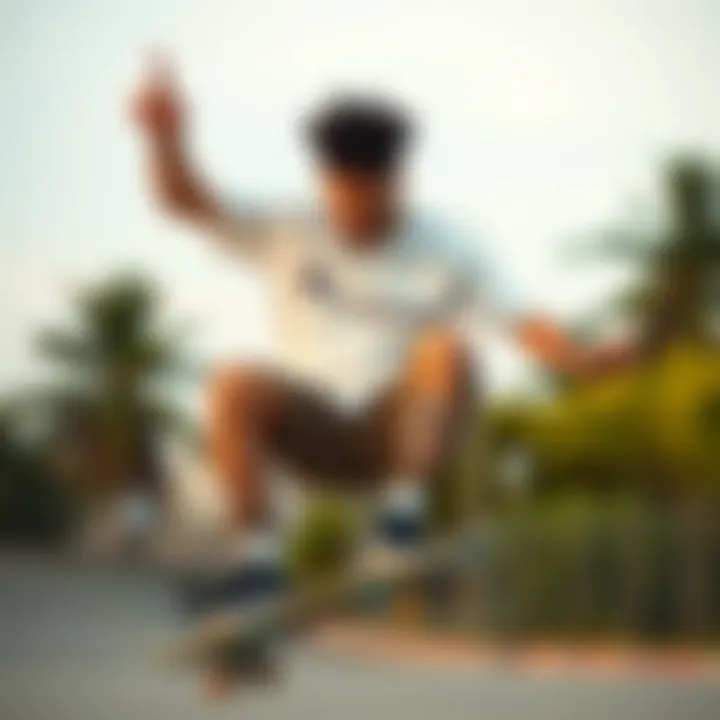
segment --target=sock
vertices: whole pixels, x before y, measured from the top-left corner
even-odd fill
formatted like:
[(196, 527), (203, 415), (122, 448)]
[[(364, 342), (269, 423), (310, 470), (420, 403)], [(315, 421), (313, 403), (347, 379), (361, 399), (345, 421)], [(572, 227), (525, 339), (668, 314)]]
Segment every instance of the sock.
[(237, 540), (233, 557), (238, 564), (243, 565), (273, 566), (281, 564), (282, 554), (282, 542), (277, 532), (266, 528), (258, 528), (243, 532)]
[(381, 502), (382, 510), (384, 514), (411, 516), (424, 516), (427, 508), (427, 495), (424, 482), (402, 478), (392, 480), (384, 491)]
[(400, 548), (404, 547), (409, 548), (417, 545), (424, 538), (427, 512), (427, 496), (424, 483), (406, 479), (402, 479), (393, 482), (386, 488), (381, 501), (378, 530), (384, 544)]

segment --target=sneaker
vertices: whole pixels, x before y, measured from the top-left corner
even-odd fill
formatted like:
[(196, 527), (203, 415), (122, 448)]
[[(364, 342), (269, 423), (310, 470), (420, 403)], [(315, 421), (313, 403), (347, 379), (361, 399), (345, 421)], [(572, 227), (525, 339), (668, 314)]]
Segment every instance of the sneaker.
[(376, 543), (381, 546), (400, 554), (413, 554), (424, 545), (428, 532), (427, 514), (424, 499), (424, 492), (415, 485), (399, 485), (389, 489), (381, 507), (374, 529)]
[(380, 514), (375, 528), (376, 538), (380, 544), (399, 552), (413, 551), (420, 547), (425, 541), (427, 534), (426, 520), (423, 513), (401, 512), (389, 510)]
[(192, 617), (202, 616), (211, 613), (226, 610), (244, 610), (268, 602), (281, 595), (287, 587), (288, 581), (283, 567), (277, 563), (263, 562), (246, 562), (213, 577), (187, 578), (181, 583), (180, 594), (185, 613)]
[[(278, 562), (256, 561), (244, 563), (214, 578), (194, 579), (181, 588), (181, 599), (186, 613), (192, 621), (212, 622), (215, 614), (255, 609), (281, 596), (287, 588), (289, 583), (283, 567)], [(231, 643), (220, 649), (206, 666), (205, 689), (209, 696), (219, 700), (229, 695), (242, 684), (258, 685), (271, 680), (276, 676), (278, 667), (276, 638), (268, 636), (250, 643), (244, 642)]]

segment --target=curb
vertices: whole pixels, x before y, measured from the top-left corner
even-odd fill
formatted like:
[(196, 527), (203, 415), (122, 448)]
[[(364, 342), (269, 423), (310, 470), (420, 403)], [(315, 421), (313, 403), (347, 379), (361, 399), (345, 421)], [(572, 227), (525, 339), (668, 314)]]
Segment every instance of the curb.
[(421, 633), (376, 624), (350, 623), (332, 623), (318, 630), (312, 638), (312, 646), (324, 652), (401, 665), (408, 667), (465, 671), (507, 671), (536, 676), (571, 675), (592, 678), (625, 678), (633, 676), (653, 676), (677, 680), (720, 679), (720, 651), (681, 646), (664, 648), (623, 645), (528, 643), (509, 647)]

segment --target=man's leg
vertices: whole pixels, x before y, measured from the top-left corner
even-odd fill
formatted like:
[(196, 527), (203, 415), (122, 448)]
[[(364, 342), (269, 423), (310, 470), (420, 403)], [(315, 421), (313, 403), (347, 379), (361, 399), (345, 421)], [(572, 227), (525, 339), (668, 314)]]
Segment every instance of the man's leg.
[[(215, 476), (220, 484), (235, 535), (234, 556), (230, 565), (216, 582), (210, 583), (204, 609), (212, 610), (226, 603), (239, 607), (260, 601), (267, 601), (281, 591), (284, 583), (280, 538), (272, 524), (266, 477), (266, 447), (271, 428), (283, 401), (281, 388), (262, 372), (248, 366), (237, 365), (219, 370), (211, 380), (208, 401), (209, 453)], [(266, 675), (275, 671), (268, 648), (264, 646), (239, 652), (238, 648), (229, 648), (225, 657), (220, 657), (207, 677), (208, 689), (213, 696), (222, 697), (234, 689), (241, 678)]]
[[(400, 380), (388, 430), (391, 442), (389, 471), (377, 518), (376, 538), (365, 557), (365, 562), (371, 570), (391, 570), (402, 566), (422, 548), (428, 532), (428, 483), (461, 445), (473, 405), (473, 385), (470, 359), (463, 343), (454, 333), (444, 330), (437, 330), (423, 335), (412, 349)], [(416, 624), (424, 614), (422, 595), (417, 588), (410, 588), (385, 600), (388, 610), (400, 621)]]
[(442, 329), (429, 332), (422, 336), (411, 351), (400, 381), (390, 427), (391, 451), (385, 496), (380, 515), (379, 530), (386, 546), (400, 550), (417, 548), (427, 528), (426, 505), (427, 484), (436, 475), (439, 468), (460, 446), (473, 404), (473, 382), (469, 356), (461, 340), (452, 332)]
[(232, 523), (240, 531), (249, 534), (266, 526), (269, 521), (270, 509), (268, 503), (267, 483), (265, 482), (267, 441), (273, 424), (284, 403), (280, 386), (273, 383), (269, 376), (248, 366), (235, 365), (218, 371), (211, 381), (208, 408), (210, 458), (228, 505)]
[(393, 472), (399, 478), (418, 479), (427, 478), (435, 472), (448, 455), (459, 446), (461, 431), (467, 421), (473, 402), (473, 387), (470, 357), (462, 340), (452, 330), (438, 329), (427, 332), (419, 338), (411, 352), (403, 374), (398, 407)]
[[(339, 412), (324, 398), (271, 373), (247, 366), (237, 365), (218, 372), (211, 382), (208, 411), (210, 456), (237, 534), (237, 559), (228, 576), (236, 583), (221, 583), (220, 599), (241, 605), (247, 592), (267, 598), (268, 579), (273, 577), (272, 567), (279, 564), (279, 536), (273, 526), (266, 473), (269, 458), (280, 460), (298, 474), (300, 480), (317, 486), (338, 489), (359, 489), (380, 484), (390, 472), (387, 412), (383, 402), (373, 411), (355, 417)], [(245, 670), (231, 659), (220, 664), (210, 678), (215, 695), (228, 690)]]

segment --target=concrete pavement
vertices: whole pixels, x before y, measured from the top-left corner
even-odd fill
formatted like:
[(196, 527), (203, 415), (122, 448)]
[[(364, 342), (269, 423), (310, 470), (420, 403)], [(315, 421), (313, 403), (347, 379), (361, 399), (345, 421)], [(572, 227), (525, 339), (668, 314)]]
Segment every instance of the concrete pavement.
[(530, 717), (534, 720), (628, 720), (645, 716), (658, 720), (708, 720), (719, 717), (720, 687), (712, 678), (641, 675), (586, 678), (563, 674), (524, 674), (497, 667), (410, 665), (391, 660), (349, 658), (339, 652), (299, 646), (288, 652), (284, 681), (275, 688), (252, 691), (221, 707), (207, 704), (192, 678), (170, 674), (153, 664), (153, 654), (163, 639), (176, 628), (172, 599), (161, 579), (142, 572), (95, 569), (51, 558), (5, 555), (0, 556), (0, 719), (7, 720), (187, 720), (228, 717), (263, 720), (295, 719), (448, 720), (511, 720)]

